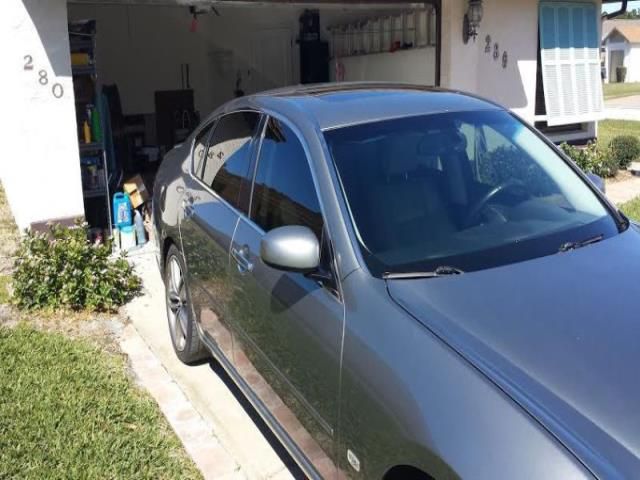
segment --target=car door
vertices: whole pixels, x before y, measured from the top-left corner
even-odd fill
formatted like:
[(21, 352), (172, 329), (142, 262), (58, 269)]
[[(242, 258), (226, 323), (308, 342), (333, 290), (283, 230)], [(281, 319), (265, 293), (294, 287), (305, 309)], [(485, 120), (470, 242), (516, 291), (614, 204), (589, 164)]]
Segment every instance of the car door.
[[(235, 332), (234, 361), (237, 370), (318, 472), (326, 479), (336, 475), (334, 463), (334, 437), (337, 425), (340, 356), (344, 311), (338, 290), (330, 241), (325, 227), (318, 197), (307, 157), (301, 141), (291, 128), (275, 118), (269, 118), (264, 124), (263, 138), (258, 153), (250, 217), (240, 217), (231, 248), (231, 273), (233, 293), (228, 318)], [(260, 242), (266, 231), (285, 225), (302, 225), (311, 228), (322, 242), (321, 269), (314, 277), (299, 273), (279, 271), (264, 264), (259, 257)]]
[(223, 115), (211, 128), (211, 133), (207, 134), (206, 128), (195, 138), (192, 171), (183, 195), (180, 223), (180, 231), (190, 294), (196, 320), (204, 332), (229, 359), (232, 354), (232, 336), (225, 321), (226, 302), (231, 298), (228, 277), (230, 243), (240, 214), (247, 211), (250, 185), (249, 174), (254, 135), (260, 120), (260, 113), (244, 111)]

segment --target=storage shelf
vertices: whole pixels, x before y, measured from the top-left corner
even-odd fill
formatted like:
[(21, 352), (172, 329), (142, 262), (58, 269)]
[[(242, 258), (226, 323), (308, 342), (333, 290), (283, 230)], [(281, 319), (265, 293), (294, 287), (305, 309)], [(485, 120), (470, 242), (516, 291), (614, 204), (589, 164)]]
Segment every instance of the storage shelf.
[[(78, 130), (82, 133), (79, 142), (79, 162), (82, 170), (83, 198), (85, 202), (85, 217), (89, 220), (92, 215), (94, 226), (104, 226), (111, 235), (111, 213), (109, 175), (107, 164), (106, 146), (110, 138), (100, 135), (99, 140), (88, 143), (82, 143), (84, 129), (86, 125), (84, 116), (79, 114), (77, 118), (79, 123)], [(102, 97), (96, 65), (95, 20), (79, 22), (73, 22), (69, 24), (69, 41), (71, 53), (84, 54), (75, 60), (81, 62), (86, 61), (86, 55), (91, 63), (72, 65), (71, 70), (74, 82), (83, 87), (74, 92), (81, 97), (74, 96), (77, 111), (81, 113), (85, 111), (85, 106), (91, 104), (97, 109), (100, 126), (106, 121), (101, 110)], [(87, 168), (96, 168), (91, 171), (91, 176), (97, 176), (96, 180), (85, 178)], [(92, 111), (87, 119), (90, 127), (94, 117)], [(93, 138), (93, 129), (90, 134)], [(78, 32), (73, 30), (83, 30)]]
[(77, 66), (72, 66), (72, 74), (76, 76), (87, 75), (96, 75), (96, 69), (94, 65), (75, 65)]
[(104, 196), (107, 194), (107, 190), (104, 188), (96, 188), (98, 189), (84, 190), (83, 193), (84, 198), (95, 198)]
[(102, 142), (94, 142), (89, 144), (85, 143), (81, 143), (79, 144), (79, 148), (81, 153), (92, 152), (100, 151), (104, 150), (104, 146)]
[(87, 38), (87, 37), (74, 36), (70, 38), (70, 49), (72, 53), (86, 53), (84, 52), (77, 52), (77, 50), (94, 50), (94, 43), (91, 37)]

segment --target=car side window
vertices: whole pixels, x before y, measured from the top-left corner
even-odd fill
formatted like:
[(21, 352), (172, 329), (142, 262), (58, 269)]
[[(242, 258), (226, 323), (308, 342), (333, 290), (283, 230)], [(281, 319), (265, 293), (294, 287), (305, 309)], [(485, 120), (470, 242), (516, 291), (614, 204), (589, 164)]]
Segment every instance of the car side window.
[(260, 114), (255, 112), (236, 112), (224, 116), (218, 121), (210, 139), (201, 180), (234, 207), (238, 207), (239, 195), (243, 179), (248, 179), (251, 160), (251, 142), (260, 119)]
[(321, 240), (323, 221), (318, 198), (304, 148), (293, 131), (277, 119), (271, 118), (267, 122), (263, 141), (260, 150), (256, 172), (250, 218), (266, 232), (281, 226), (294, 225), (308, 226)]
[(213, 122), (201, 130), (197, 135), (194, 142), (193, 155), (193, 172), (195, 176), (201, 179), (205, 163), (205, 158), (209, 137), (215, 123)]

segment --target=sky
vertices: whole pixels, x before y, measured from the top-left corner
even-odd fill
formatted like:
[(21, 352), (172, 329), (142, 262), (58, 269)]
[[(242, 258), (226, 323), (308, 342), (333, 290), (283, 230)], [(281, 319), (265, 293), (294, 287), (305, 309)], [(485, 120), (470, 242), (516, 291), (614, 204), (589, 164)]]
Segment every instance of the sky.
[[(603, 11), (609, 12), (614, 11), (620, 8), (621, 4), (620, 2), (616, 3), (613, 3), (605, 5), (603, 5)], [(628, 5), (628, 10), (632, 10), (636, 8), (640, 8), (640, 1), (630, 1)]]

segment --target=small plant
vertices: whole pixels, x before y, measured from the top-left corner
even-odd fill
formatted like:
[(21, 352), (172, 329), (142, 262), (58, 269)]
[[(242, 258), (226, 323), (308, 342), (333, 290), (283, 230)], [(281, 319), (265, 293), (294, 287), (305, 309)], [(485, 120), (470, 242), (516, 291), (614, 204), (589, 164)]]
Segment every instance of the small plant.
[(626, 168), (634, 161), (640, 158), (640, 140), (637, 136), (629, 135), (621, 135), (613, 138), (609, 145), (612, 154), (621, 168)]
[(560, 145), (561, 150), (575, 162), (583, 171), (595, 174), (601, 177), (614, 177), (618, 171), (619, 166), (617, 160), (613, 155), (609, 148), (603, 148), (594, 142), (589, 142), (586, 147), (580, 148), (564, 143)]
[(12, 282), (14, 303), (20, 308), (26, 309), (39, 308), (68, 308), (76, 310), (83, 309), (94, 311), (112, 311), (125, 303), (139, 291), (141, 283), (129, 264), (123, 257), (112, 259), (110, 245), (93, 245), (87, 239), (87, 226), (84, 224), (71, 228), (58, 225), (51, 226), (49, 234), (31, 232), (27, 232), (18, 248)]

